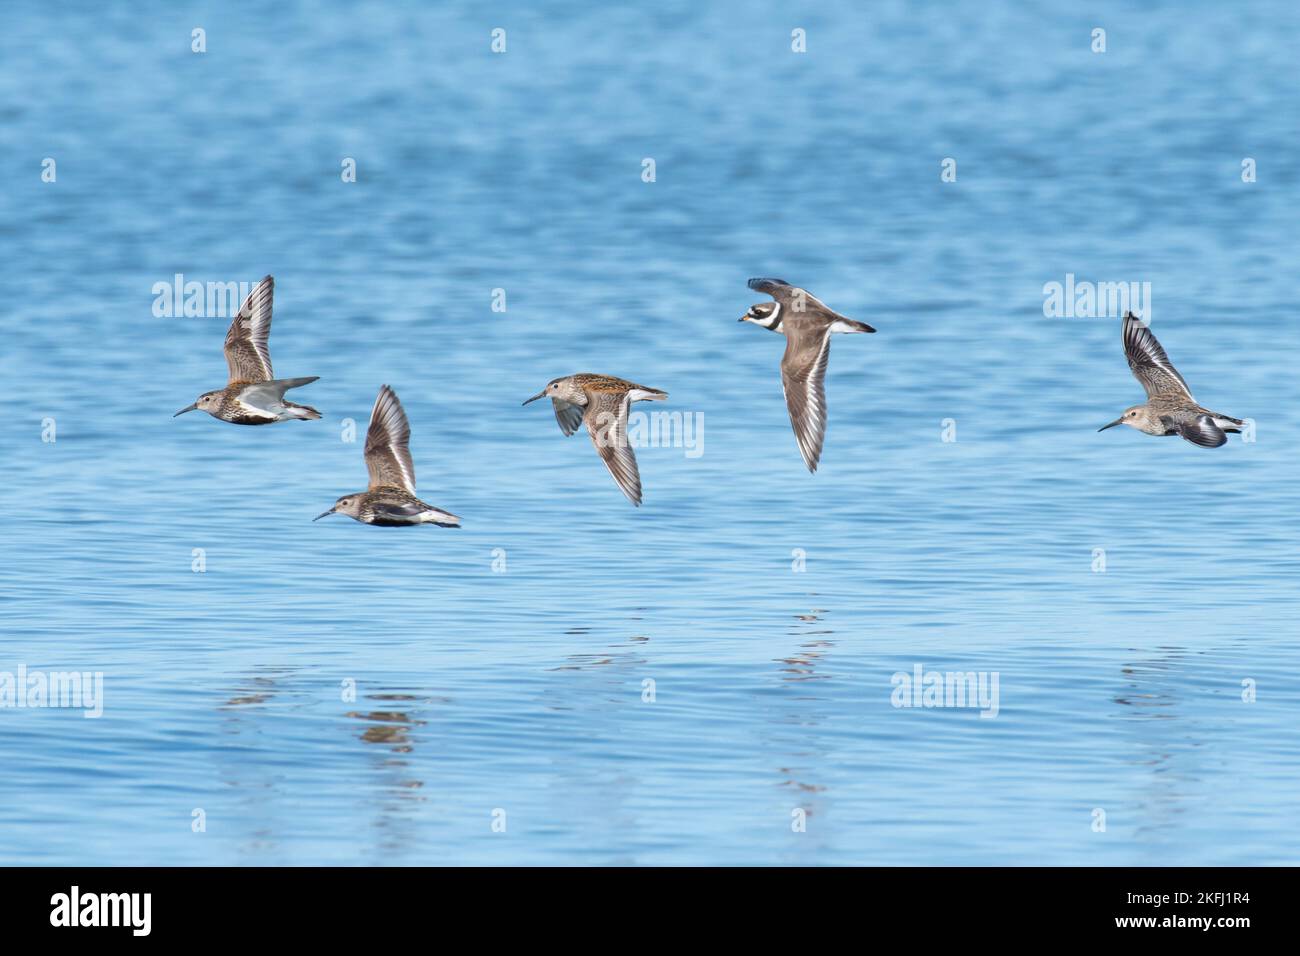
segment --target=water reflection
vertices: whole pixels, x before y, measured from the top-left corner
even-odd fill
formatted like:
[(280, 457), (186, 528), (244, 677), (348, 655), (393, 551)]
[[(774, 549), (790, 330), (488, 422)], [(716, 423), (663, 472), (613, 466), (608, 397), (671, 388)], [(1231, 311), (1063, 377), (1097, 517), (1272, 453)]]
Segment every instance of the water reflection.
[[(412, 728), (423, 726), (425, 721), (416, 717), (414, 710), (393, 709), (345, 712), (345, 717), (366, 722), (359, 738), (364, 742), (388, 746), (395, 753), (411, 753), (410, 732)], [(365, 695), (365, 700), (389, 704), (414, 703), (418, 701), (433, 702), (428, 698), (422, 698), (408, 693), (394, 692), (385, 692)]]
[[(252, 673), (244, 677), (232, 692), (232, 696), (218, 709), (225, 711), (234, 708), (241, 708), (268, 703), (277, 695), (279, 680), (284, 676), (294, 674), (295, 668), (271, 666), (261, 666), (254, 668)], [(238, 719), (231, 717), (232, 722), (238, 724)]]
[(1183, 703), (1180, 694), (1188, 685), (1187, 668), (1195, 660), (1185, 647), (1160, 647), (1151, 659), (1125, 665), (1120, 669), (1125, 684), (1112, 700), (1125, 709), (1121, 714), (1137, 745), (1130, 761), (1148, 771), (1135, 800), (1135, 816), (1142, 821), (1134, 829), (1135, 834), (1148, 836), (1172, 830), (1178, 825), (1178, 817), (1186, 812), (1185, 803), (1197, 777), (1194, 766), (1196, 747), (1191, 741), (1189, 724), (1182, 719)]
[[(577, 653), (565, 656), (566, 663), (546, 669), (551, 672), (562, 671), (578, 671), (614, 665), (639, 666), (647, 663), (647, 659), (635, 651), (635, 646), (649, 643), (650, 637), (643, 635), (633, 635), (626, 638), (624, 643), (614, 644), (602, 651)], [(626, 648), (625, 643), (634, 645), (634, 648)], [(569, 634), (578, 632), (568, 630)]]
[(1177, 687), (1176, 674), (1183, 665), (1187, 656), (1187, 649), (1179, 647), (1163, 647), (1157, 649), (1159, 655), (1149, 661), (1127, 665), (1120, 669), (1128, 684), (1112, 698), (1116, 704), (1137, 709), (1133, 715), (1161, 719), (1173, 718), (1177, 715), (1165, 710), (1178, 704), (1172, 692)]
[[(777, 769), (778, 786), (798, 795), (795, 806), (810, 818), (823, 813), (825, 809), (821, 795), (827, 793), (827, 786), (823, 781), (827, 752), (817, 732), (825, 720), (821, 703), (825, 698), (802, 692), (783, 699), (790, 702), (780, 717), (778, 724), (799, 729), (788, 735), (782, 731), (774, 741), (779, 751), (784, 750), (787, 758)], [(808, 682), (829, 680), (832, 675), (821, 672), (835, 643), (828, 638), (835, 630), (824, 625), (825, 610), (817, 608), (793, 616), (795, 622), (786, 633), (800, 639), (797, 648), (787, 655), (775, 660), (782, 683), (802, 690)], [(803, 850), (815, 852), (821, 841), (806, 841)]]
[(242, 816), (256, 821), (240, 844), (240, 851), (258, 858), (281, 853), (286, 824), (279, 816), (280, 807), (274, 798), (282, 793), (282, 774), (279, 768), (279, 755), (273, 746), (268, 750), (263, 740), (264, 716), (284, 697), (301, 696), (292, 693), (286, 694), (282, 684), (293, 677), (298, 669), (285, 666), (258, 666), (238, 681), (227, 699), (217, 709), (223, 714), (222, 733), (234, 736), (251, 736), (254, 741), (222, 754), (218, 773), (223, 783), (240, 796), (239, 804)]
[(370, 802), (371, 826), (377, 837), (376, 850), (385, 862), (408, 852), (418, 835), (418, 811), (428, 798), (422, 793), (426, 781), (416, 772), (412, 759), (422, 729), (429, 724), (427, 706), (451, 703), (448, 698), (412, 693), (407, 689), (380, 689), (362, 696), (365, 707), (345, 712), (349, 728), (362, 743), (379, 749), (362, 751), (369, 754), (368, 766), (371, 772)]
[(836, 644), (821, 636), (834, 634), (833, 630), (826, 628), (812, 628), (807, 625), (819, 623), (825, 610), (815, 609), (811, 612), (794, 615), (794, 619), (800, 623), (791, 627), (788, 633), (805, 639), (794, 652), (783, 658), (777, 659), (777, 663), (782, 664), (783, 680), (794, 681), (827, 680), (829, 675), (816, 673), (817, 666), (825, 655)]

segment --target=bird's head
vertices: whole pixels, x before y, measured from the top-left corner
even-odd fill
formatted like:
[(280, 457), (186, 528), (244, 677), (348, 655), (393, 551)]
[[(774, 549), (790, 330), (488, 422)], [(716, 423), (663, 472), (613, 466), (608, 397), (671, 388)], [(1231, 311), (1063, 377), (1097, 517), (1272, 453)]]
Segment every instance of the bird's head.
[(782, 309), (779, 303), (773, 302), (766, 302), (753, 305), (738, 321), (749, 322), (773, 331), (780, 332), (782, 327)]
[(353, 494), (339, 497), (332, 508), (314, 518), (313, 522), (331, 514), (340, 514), (359, 519), (363, 501), (363, 495)]
[(1149, 423), (1147, 406), (1143, 405), (1135, 405), (1125, 410), (1121, 417), (1099, 429), (1101, 432), (1117, 425), (1127, 425), (1146, 432)]
[(542, 391), (526, 400), (521, 404), (526, 405), (534, 401), (544, 398), (548, 398), (573, 404), (586, 404), (586, 396), (582, 391), (572, 380), (572, 376), (553, 379)]
[(215, 415), (220, 406), (223, 393), (221, 389), (205, 393), (199, 396), (195, 402), (175, 413), (174, 417), (196, 409), (205, 411), (211, 414)]

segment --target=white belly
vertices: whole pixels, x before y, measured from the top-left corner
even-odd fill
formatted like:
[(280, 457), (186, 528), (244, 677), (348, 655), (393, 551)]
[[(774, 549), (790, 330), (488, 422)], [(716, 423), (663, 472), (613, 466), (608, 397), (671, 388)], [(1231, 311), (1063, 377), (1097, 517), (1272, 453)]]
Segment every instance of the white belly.
[(269, 421), (277, 421), (281, 419), (281, 416), (270, 410), (258, 407), (247, 402), (240, 398), (235, 403), (241, 411), (250, 416), (263, 418)]

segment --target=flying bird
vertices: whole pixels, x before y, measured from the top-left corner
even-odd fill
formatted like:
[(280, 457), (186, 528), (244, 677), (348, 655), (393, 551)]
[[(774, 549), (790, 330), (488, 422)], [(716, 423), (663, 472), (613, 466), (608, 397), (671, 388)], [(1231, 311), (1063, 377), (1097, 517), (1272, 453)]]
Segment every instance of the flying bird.
[(667, 393), (615, 377), (589, 373), (579, 373), (552, 380), (543, 391), (525, 401), (523, 406), (547, 396), (552, 399), (556, 419), (564, 435), (571, 436), (584, 421), (594, 445), (618, 486), (634, 505), (639, 506), (642, 501), (642, 490), (636, 458), (627, 436), (628, 418), (631, 404), (641, 400), (660, 401), (667, 399)]
[(224, 342), (224, 349), (229, 371), (228, 384), (225, 388), (204, 393), (192, 404), (174, 414), (173, 418), (198, 408), (223, 421), (245, 425), (261, 425), (296, 419), (321, 419), (320, 413), (314, 408), (289, 401), (284, 398), (285, 391), (319, 380), (317, 376), (274, 380), (268, 348), (268, 341), (271, 324), (274, 280), (269, 274), (252, 290), (231, 323)]
[(334, 513), (346, 515), (366, 524), (389, 527), (401, 527), (431, 523), (443, 527), (459, 527), (459, 517), (423, 502), (416, 495), (415, 473), (409, 449), (410, 428), (408, 419), (396, 394), (388, 385), (382, 385), (373, 408), (364, 451), (370, 481), (367, 491), (340, 496), (332, 508), (316, 517), (314, 521)]
[(810, 472), (816, 472), (823, 447), (827, 416), (824, 382), (829, 356), (830, 336), (836, 333), (875, 333), (875, 329), (868, 324), (841, 316), (805, 290), (776, 278), (750, 278), (748, 288), (771, 295), (775, 301), (753, 305), (739, 321), (748, 322), (785, 335), (788, 344), (781, 362), (782, 384), (791, 421), (801, 455)]
[(1211, 411), (1196, 403), (1186, 383), (1146, 324), (1129, 311), (1123, 318), (1122, 334), (1125, 352), (1130, 369), (1147, 394), (1148, 402), (1128, 408), (1120, 418), (1102, 427), (1099, 432), (1123, 423), (1151, 436), (1179, 435), (1191, 443), (1208, 448), (1218, 447), (1227, 442), (1227, 432), (1239, 433), (1245, 421)]

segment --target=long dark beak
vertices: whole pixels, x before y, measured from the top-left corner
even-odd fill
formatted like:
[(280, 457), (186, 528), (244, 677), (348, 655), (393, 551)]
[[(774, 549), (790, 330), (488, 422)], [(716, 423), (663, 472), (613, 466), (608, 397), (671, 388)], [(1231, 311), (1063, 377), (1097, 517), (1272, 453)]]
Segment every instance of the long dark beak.
[(1122, 423), (1122, 418), (1114, 421), (1097, 430), (1100, 432), (1112, 427), (1113, 427)]
[(317, 517), (311, 520), (317, 521), (324, 517), (337, 512), (332, 507), (331, 509), (317, 516)]
[(182, 414), (197, 409), (197, 402), (182, 409), (176, 413), (173, 417), (177, 417)]
[(546, 396), (546, 392), (544, 389), (543, 391), (523, 402), (522, 405), (526, 405), (532, 402), (542, 398)]

